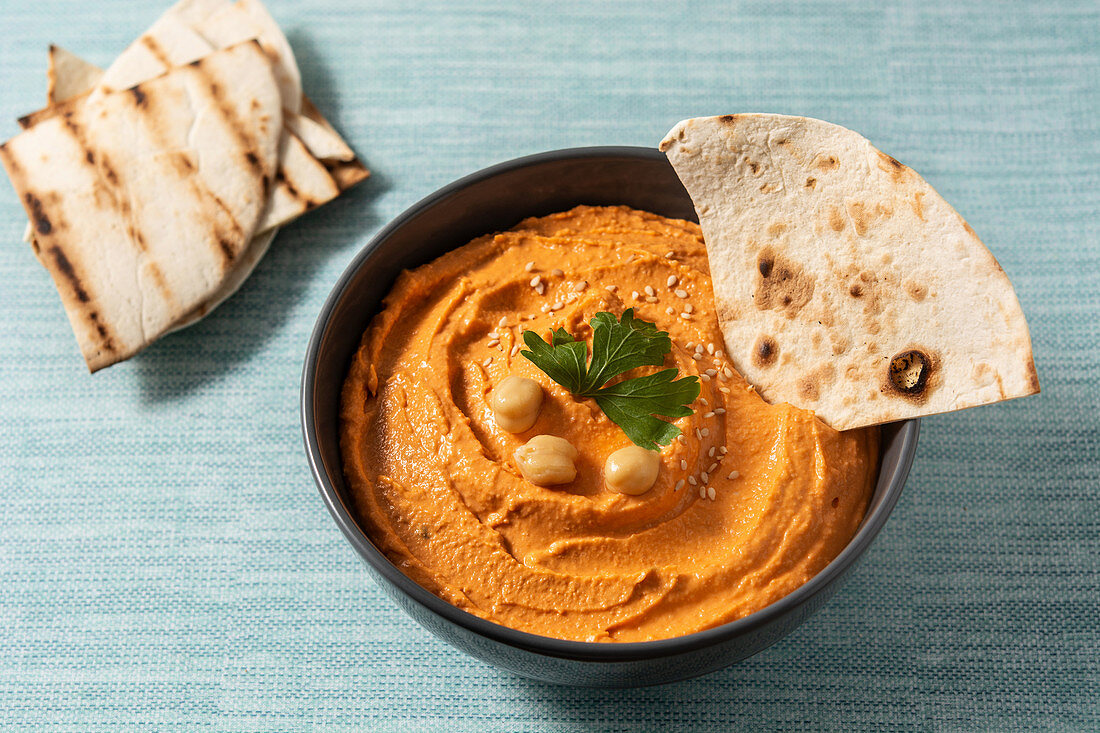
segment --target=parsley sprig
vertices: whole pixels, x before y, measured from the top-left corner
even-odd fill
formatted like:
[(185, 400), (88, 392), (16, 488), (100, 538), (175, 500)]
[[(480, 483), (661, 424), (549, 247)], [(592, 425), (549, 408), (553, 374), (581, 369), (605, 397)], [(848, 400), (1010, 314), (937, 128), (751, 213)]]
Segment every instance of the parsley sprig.
[(681, 433), (679, 427), (656, 416), (676, 418), (692, 415), (694, 411), (687, 407), (700, 393), (699, 378), (692, 376), (676, 379), (677, 368), (664, 369), (648, 375), (626, 379), (610, 386), (605, 386), (613, 378), (639, 367), (660, 365), (671, 350), (671, 341), (668, 332), (659, 331), (654, 323), (634, 318), (633, 309), (627, 309), (619, 320), (610, 312), (599, 312), (590, 321), (593, 331), (591, 361), (585, 342), (577, 340), (561, 327), (553, 332), (549, 343), (533, 331), (523, 331), (523, 340), (529, 349), (519, 352), (556, 382), (577, 396), (594, 398), (607, 417), (621, 427), (633, 443), (650, 450), (659, 450), (658, 445), (667, 445)]

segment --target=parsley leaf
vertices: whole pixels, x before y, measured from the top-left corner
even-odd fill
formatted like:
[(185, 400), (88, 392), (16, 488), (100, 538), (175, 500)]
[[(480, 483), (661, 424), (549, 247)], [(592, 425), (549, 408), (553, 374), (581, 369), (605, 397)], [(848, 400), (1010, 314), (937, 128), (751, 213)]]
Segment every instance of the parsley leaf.
[(599, 312), (590, 321), (593, 331), (592, 357), (589, 363), (586, 345), (561, 328), (553, 332), (550, 344), (533, 331), (525, 331), (522, 338), (529, 349), (519, 352), (556, 382), (578, 396), (594, 398), (609, 419), (618, 424), (635, 444), (650, 450), (659, 450), (658, 445), (667, 445), (681, 432), (678, 427), (658, 417), (678, 418), (694, 414), (687, 406), (698, 397), (701, 389), (696, 376), (673, 380), (679, 371), (673, 367), (647, 375), (624, 380), (611, 386), (604, 386), (612, 379), (637, 367), (660, 365), (671, 350), (671, 341), (667, 332), (659, 331), (654, 323), (634, 318), (633, 309), (627, 309), (618, 321), (610, 312)]

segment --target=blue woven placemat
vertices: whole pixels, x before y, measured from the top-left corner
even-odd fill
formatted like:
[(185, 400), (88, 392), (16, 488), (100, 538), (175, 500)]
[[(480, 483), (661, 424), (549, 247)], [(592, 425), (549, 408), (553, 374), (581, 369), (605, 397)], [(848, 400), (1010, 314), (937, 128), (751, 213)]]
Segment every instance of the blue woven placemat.
[[(272, 0), (270, 6), (294, 44), (308, 93), (373, 168), (371, 181), (281, 232), (266, 259), (237, 295), (200, 324), (165, 339), (130, 362), (88, 377), (49, 279), (20, 239), (25, 216), (7, 183), (0, 192), (0, 728), (67, 730), (490, 730), (967, 729), (1100, 729), (1100, 113), (1100, 9), (1095, 2), (991, 3), (553, 2), (353, 2)], [(496, 161), (553, 148), (594, 144), (653, 145), (681, 117), (738, 111), (774, 111), (820, 117), (855, 129), (922, 174), (971, 222), (1012, 278), (1030, 323), (1043, 393), (1035, 398), (926, 420), (910, 485), (885, 530), (837, 598), (792, 637), (740, 665), (698, 680), (640, 691), (581, 691), (524, 681), (473, 661), (419, 630), (369, 581), (328, 516), (306, 468), (298, 427), (297, 392), (306, 339), (323, 299), (350, 258), (387, 220), (440, 185)], [(46, 45), (54, 41), (104, 66), (164, 8), (164, 4), (40, 1), (0, 6), (0, 111), (8, 120), (42, 105)]]

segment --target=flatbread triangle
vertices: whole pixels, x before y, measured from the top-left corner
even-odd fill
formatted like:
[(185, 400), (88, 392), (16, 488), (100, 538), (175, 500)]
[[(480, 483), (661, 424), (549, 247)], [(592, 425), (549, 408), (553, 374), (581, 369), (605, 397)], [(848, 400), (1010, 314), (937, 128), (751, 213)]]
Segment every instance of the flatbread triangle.
[(721, 325), (731, 361), (765, 399), (813, 410), (825, 423), (842, 430), (951, 411), (1033, 394), (1039, 391), (1028, 328), (1014, 290), (1002, 268), (966, 222), (924, 179), (853, 131), (816, 119), (768, 114), (743, 114), (689, 119), (676, 124), (660, 144), (694, 202), (706, 242)]

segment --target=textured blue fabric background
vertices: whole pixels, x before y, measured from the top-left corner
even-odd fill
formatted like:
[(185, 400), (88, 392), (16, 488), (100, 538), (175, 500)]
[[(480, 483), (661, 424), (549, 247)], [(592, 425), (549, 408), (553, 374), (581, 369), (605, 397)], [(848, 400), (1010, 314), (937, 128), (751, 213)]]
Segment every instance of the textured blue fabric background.
[[(89, 377), (49, 279), (20, 238), (26, 218), (8, 184), (0, 192), (0, 729), (298, 730), (332, 726), (364, 730), (690, 730), (835, 728), (843, 730), (1100, 729), (1100, 39), (1100, 7), (1094, 2), (955, 3), (587, 2), (364, 2), (271, 0), (270, 6), (295, 46), (307, 91), (375, 171), (368, 183), (284, 230), (240, 293), (198, 325), (169, 337), (130, 362)], [(753, 659), (702, 679), (640, 691), (576, 691), (521, 680), (466, 658), (413, 625), (367, 578), (324, 509), (306, 468), (298, 425), (297, 396), (305, 344), (319, 306), (345, 265), (383, 224), (424, 195), (463, 174), (524, 153), (589, 144), (654, 145), (680, 117), (740, 111), (772, 111), (821, 117), (855, 129), (922, 174), (972, 223), (1012, 278), (1031, 328), (1043, 393), (1035, 398), (926, 420), (910, 484), (886, 528), (839, 595), (796, 634)], [(160, 13), (160, 2), (1, 1), (0, 106), (5, 137), (17, 131), (12, 118), (42, 105), (46, 45), (54, 41), (104, 66)]]

